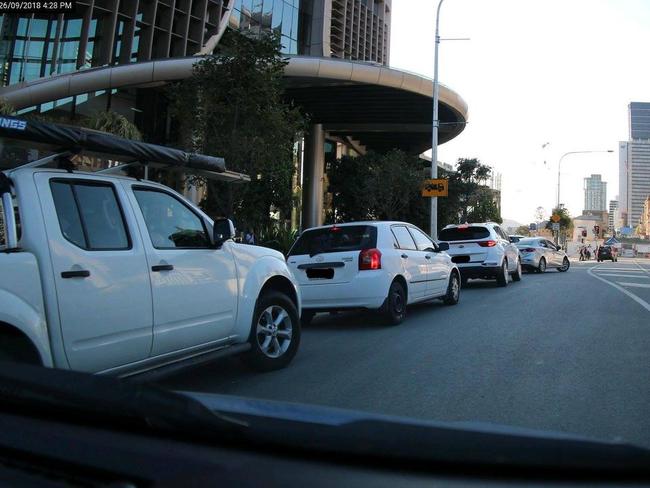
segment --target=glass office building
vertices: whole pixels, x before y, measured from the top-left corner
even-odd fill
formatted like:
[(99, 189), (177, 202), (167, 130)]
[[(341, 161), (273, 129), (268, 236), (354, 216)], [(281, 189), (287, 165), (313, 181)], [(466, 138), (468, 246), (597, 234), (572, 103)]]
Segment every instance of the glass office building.
[(287, 54), (299, 54), (299, 31), (304, 22), (300, 20), (301, 16), (307, 17), (305, 11), (301, 9), (301, 0), (235, 0), (232, 13), (229, 22), (231, 28), (256, 35), (261, 33), (273, 31), (281, 35), (282, 51)]

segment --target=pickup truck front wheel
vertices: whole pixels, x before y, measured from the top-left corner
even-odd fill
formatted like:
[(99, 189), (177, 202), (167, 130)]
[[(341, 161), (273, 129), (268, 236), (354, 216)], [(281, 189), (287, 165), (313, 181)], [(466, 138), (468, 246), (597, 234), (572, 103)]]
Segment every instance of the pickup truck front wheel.
[(268, 371), (279, 369), (288, 365), (296, 354), (300, 342), (301, 328), (299, 315), (293, 302), (284, 294), (276, 291), (265, 292), (258, 300), (253, 319), (250, 339), (251, 349), (244, 357), (245, 361), (257, 370)]

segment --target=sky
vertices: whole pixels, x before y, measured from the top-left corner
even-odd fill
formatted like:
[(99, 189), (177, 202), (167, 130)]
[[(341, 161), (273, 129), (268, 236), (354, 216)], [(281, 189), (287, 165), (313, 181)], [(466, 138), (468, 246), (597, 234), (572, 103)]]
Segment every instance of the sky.
[[(475, 157), (502, 173), (502, 217), (527, 224), (534, 221), (535, 209), (540, 205), (549, 213), (556, 201), (558, 161), (563, 152), (612, 149), (613, 153), (578, 154), (565, 157), (562, 163), (561, 198), (573, 217), (582, 214), (584, 200), (583, 179), (593, 173), (602, 175), (607, 184), (607, 201), (618, 195), (618, 142), (628, 139), (627, 107), (630, 101), (650, 101), (650, 62), (648, 56), (650, 41), (650, 0), (444, 0), (440, 16), (440, 38), (471, 38), (467, 41), (442, 41), (440, 45), (439, 81), (457, 92), (469, 105), (469, 118), (465, 130), (453, 140), (438, 147), (438, 160), (451, 163), (462, 157)], [(433, 77), (433, 43), (437, 0), (392, 0), (391, 67)]]

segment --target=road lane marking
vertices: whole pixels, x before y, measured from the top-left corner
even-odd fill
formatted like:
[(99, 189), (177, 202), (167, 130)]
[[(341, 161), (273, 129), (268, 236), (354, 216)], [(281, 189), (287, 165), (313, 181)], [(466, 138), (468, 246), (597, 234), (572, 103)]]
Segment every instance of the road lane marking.
[(597, 275), (594, 271), (598, 266), (591, 268), (586, 272), (593, 277), (615, 288), (630, 298), (635, 301), (649, 312), (650, 312), (650, 304), (636, 295), (627, 290), (621, 286)]
[(628, 287), (648, 288), (650, 288), (650, 284), (641, 283), (623, 282), (616, 282), (620, 285)]
[(640, 275), (635, 275), (620, 273), (606, 273), (598, 272), (597, 274), (600, 276), (624, 277), (626, 278), (637, 279), (650, 279), (650, 277), (642, 274)]
[[(632, 273), (645, 273), (645, 271), (631, 268), (610, 267), (606, 267), (608, 268), (599, 268), (598, 271), (624, 271)], [(601, 266), (603, 265), (599, 265), (597, 266)]]

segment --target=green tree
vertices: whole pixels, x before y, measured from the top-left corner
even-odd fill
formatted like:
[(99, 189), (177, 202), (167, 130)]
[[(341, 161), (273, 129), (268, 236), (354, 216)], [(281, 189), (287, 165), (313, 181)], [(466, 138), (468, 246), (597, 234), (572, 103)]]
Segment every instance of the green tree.
[(572, 235), (574, 226), (573, 221), (568, 210), (563, 207), (554, 207), (546, 225), (546, 229), (552, 230), (553, 221), (551, 217), (554, 215), (559, 215), (560, 217), (559, 224), (560, 222), (560, 236), (559, 234), (560, 241), (564, 241), (568, 237)]
[(456, 172), (451, 174), (450, 183), (450, 192), (454, 189), (454, 196), (447, 202), (451, 208), (457, 207), (460, 222), (476, 222), (489, 221), (502, 222), (498, 207), (494, 200), (494, 191), (487, 187), (486, 183), (491, 175), (491, 168), (483, 164), (476, 158), (459, 158), (456, 167)]
[(518, 235), (530, 236), (530, 231), (528, 227), (529, 226), (522, 225), (517, 228), (515, 234)]
[(125, 117), (113, 111), (99, 111), (94, 113), (89, 117), (80, 119), (79, 124), (85, 127), (105, 132), (122, 137), (138, 141), (142, 139), (142, 135), (135, 125)]
[(222, 50), (218, 55), (210, 56), (195, 64), (191, 78), (170, 86), (171, 111), (178, 130), (179, 144), (188, 150), (223, 157), (229, 169), (249, 174), (253, 180), (249, 184), (235, 185), (212, 181), (208, 182), (207, 196), (201, 204), (210, 215), (233, 216), (241, 226), (249, 226), (259, 230), (269, 225), (271, 208), (288, 218), (292, 205), (293, 148), (296, 137), (304, 128), (304, 118), (298, 110), (283, 100), (284, 85), (283, 76), (286, 60), (281, 56), (279, 35), (273, 34), (252, 38), (234, 31), (227, 31), (221, 42)]
[(336, 222), (371, 219), (388, 220), (408, 220), (417, 224), (412, 218), (412, 205), (415, 200), (421, 199), (420, 188), (423, 178), (423, 170), (418, 158), (399, 150), (393, 150), (383, 154), (371, 152), (355, 158), (345, 156), (328, 164), (329, 191), (332, 195), (332, 207), (327, 221)]

